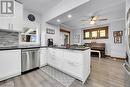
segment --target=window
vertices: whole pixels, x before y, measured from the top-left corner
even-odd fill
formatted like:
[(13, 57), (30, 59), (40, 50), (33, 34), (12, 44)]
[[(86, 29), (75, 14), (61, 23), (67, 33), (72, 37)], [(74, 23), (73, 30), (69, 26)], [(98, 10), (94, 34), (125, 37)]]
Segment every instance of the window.
[(105, 30), (100, 30), (99, 33), (100, 31), (99, 35), (100, 33), (100, 37), (105, 37), (106, 35)]
[(89, 38), (90, 36), (90, 32), (85, 32), (85, 38)]
[(91, 34), (92, 34), (92, 38), (97, 38), (98, 34), (97, 36), (97, 31), (92, 31)]
[(91, 29), (84, 30), (84, 39), (96, 39), (94, 38), (99, 39), (107, 39), (108, 37), (108, 26), (104, 27), (102, 27)]

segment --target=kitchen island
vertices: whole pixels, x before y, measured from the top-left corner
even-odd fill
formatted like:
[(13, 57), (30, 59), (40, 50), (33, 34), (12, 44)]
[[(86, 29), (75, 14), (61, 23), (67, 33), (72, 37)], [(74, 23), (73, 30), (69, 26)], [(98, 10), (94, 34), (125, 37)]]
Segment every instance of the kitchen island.
[[(65, 73), (70, 75), (75, 78), (83, 82), (84, 83), (88, 77), (90, 73), (90, 65), (91, 61), (90, 56), (90, 49), (88, 48), (83, 49), (79, 48), (73, 49), (69, 48), (71, 49), (66, 48), (56, 47), (48, 47), (46, 48), (40, 48), (42, 49), (47, 52), (44, 52), (45, 55), (46, 53), (46, 59), (44, 59), (44, 61), (46, 60), (46, 64), (43, 65), (49, 65)], [(42, 56), (41, 58), (43, 58)]]

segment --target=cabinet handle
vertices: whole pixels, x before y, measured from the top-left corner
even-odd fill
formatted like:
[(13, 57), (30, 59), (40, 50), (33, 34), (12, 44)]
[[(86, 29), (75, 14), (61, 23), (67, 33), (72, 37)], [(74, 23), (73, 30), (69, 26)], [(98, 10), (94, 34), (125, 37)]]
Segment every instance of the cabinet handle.
[(12, 23), (12, 31), (14, 27), (14, 26)]
[(11, 30), (13, 30), (13, 24), (11, 24)]
[(8, 28), (10, 31), (10, 24), (7, 25), (9, 25)]
[(13, 24), (9, 24), (9, 30), (13, 30)]

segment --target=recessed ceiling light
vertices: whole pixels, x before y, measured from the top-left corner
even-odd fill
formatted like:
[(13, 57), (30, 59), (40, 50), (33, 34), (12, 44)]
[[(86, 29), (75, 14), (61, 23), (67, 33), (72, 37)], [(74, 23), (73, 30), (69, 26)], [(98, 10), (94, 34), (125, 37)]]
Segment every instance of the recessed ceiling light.
[(60, 19), (57, 19), (57, 22), (61, 22)]
[(66, 17), (71, 18), (72, 18), (72, 15), (70, 14)]

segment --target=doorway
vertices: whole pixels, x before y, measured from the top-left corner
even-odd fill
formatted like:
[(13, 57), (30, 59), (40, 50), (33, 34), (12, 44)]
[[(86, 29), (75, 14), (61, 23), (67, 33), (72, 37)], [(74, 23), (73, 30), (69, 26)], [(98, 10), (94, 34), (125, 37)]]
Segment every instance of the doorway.
[(70, 44), (70, 31), (65, 30), (61, 29), (60, 30), (61, 42), (62, 45), (65, 45)]

